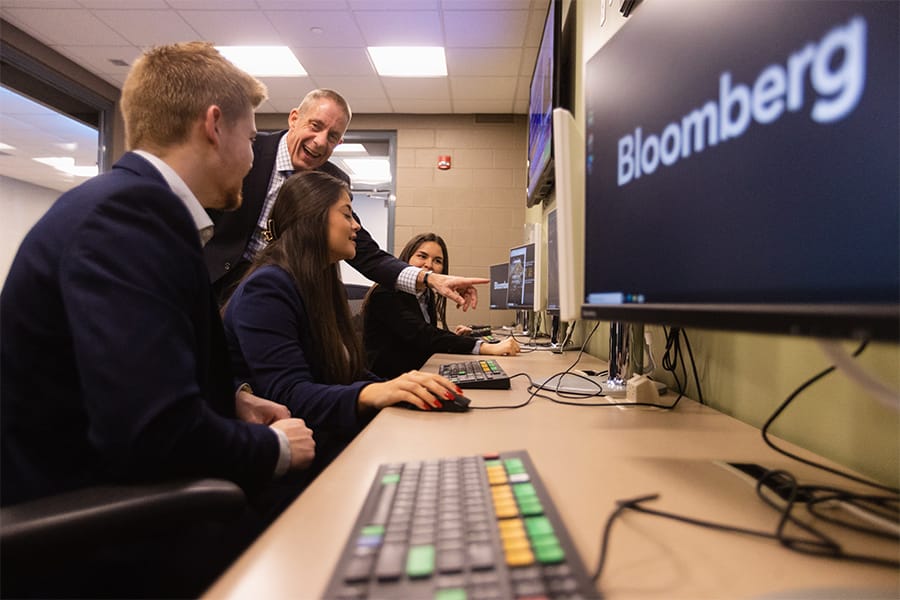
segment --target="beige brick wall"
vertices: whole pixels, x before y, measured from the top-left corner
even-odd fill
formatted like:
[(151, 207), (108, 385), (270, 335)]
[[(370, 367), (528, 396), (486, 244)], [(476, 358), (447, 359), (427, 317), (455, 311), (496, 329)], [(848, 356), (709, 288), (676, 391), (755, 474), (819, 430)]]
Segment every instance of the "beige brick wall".
[[(526, 171), (525, 166), (527, 126), (524, 115), (514, 115), (508, 123), (481, 123), (472, 115), (354, 115), (351, 130), (392, 130), (397, 132), (398, 146), (394, 254), (398, 253), (411, 237), (421, 232), (434, 231), (447, 241), (452, 274), (487, 277), (489, 265), (507, 260), (509, 248), (524, 240)], [(449, 324), (470, 323), (510, 324), (514, 319), (514, 311), (492, 311), (488, 309), (488, 287), (479, 287), (479, 307), (473, 312), (463, 313), (452, 307), (448, 309)], [(438, 155), (451, 155), (452, 169), (445, 171), (437, 170)]]

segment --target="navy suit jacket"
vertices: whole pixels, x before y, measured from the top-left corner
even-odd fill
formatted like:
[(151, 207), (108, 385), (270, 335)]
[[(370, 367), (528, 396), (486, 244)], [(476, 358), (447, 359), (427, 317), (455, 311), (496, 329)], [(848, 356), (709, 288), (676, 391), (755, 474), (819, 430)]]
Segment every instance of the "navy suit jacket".
[[(416, 296), (376, 286), (372, 291), (365, 305), (364, 320), (364, 338), (370, 370), (381, 377), (393, 378), (413, 369), (420, 369), (433, 353), (471, 353), (476, 343), (475, 337), (460, 336), (426, 322)], [(432, 303), (429, 312), (431, 323), (438, 323)]]
[[(275, 133), (259, 132), (254, 143), (254, 160), (252, 169), (244, 179), (242, 191), (244, 204), (236, 211), (209, 211), (215, 225), (215, 236), (206, 246), (204, 250), (211, 281), (216, 283), (233, 267), (239, 263), (256, 228), (265, 200), (275, 163), (278, 145), (282, 137), (286, 134), (286, 130)], [(357, 232), (356, 257), (347, 262), (368, 278), (393, 289), (399, 273), (409, 265), (380, 249), (369, 233), (363, 228)], [(344, 180), (349, 184), (350, 180), (346, 173), (330, 162), (326, 162), (319, 170)]]
[(225, 331), (236, 377), (241, 381), (249, 382), (257, 394), (287, 406), (294, 417), (302, 418), (315, 433), (318, 452), (321, 436), (326, 434), (345, 441), (357, 433), (365, 423), (357, 417), (358, 396), (362, 388), (378, 379), (370, 375), (363, 379), (346, 385), (325, 383), (323, 360), (313, 339), (310, 318), (315, 312), (307, 307), (291, 276), (280, 267), (268, 265), (258, 269), (241, 283), (229, 300), (224, 317)]
[(103, 482), (207, 475), (232, 479), (250, 491), (270, 480), (280, 451), (276, 434), (267, 427), (235, 420), (234, 391), (222, 327), (213, 299), (196, 226), (185, 207), (153, 166), (136, 154), (128, 153), (107, 172), (62, 195), (23, 240), (0, 296), (0, 369), (2, 373), (0, 418), (0, 503), (8, 504)]

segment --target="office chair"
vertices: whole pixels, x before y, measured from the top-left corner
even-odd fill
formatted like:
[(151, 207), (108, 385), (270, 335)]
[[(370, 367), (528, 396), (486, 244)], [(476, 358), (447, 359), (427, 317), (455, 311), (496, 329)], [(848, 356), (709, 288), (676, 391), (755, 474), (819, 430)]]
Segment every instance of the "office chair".
[(363, 331), (363, 320), (362, 309), (366, 295), (371, 287), (367, 285), (344, 283), (347, 293), (354, 330), (362, 337)]
[[(190, 575), (188, 581), (179, 573), (166, 582), (168, 570), (155, 556), (146, 560), (142, 552), (153, 549), (145, 556), (149, 557), (173, 540), (180, 540), (186, 531), (200, 527), (231, 527), (247, 509), (247, 499), (242, 489), (230, 481), (214, 479), (201, 479), (127, 485), (100, 485), (0, 508), (0, 589), (2, 597), (57, 595), (198, 595), (217, 573), (211, 571)], [(114, 574), (104, 567), (111, 558), (140, 565), (141, 573), (122, 570)], [(177, 553), (179, 548), (170, 548), (167, 553)]]

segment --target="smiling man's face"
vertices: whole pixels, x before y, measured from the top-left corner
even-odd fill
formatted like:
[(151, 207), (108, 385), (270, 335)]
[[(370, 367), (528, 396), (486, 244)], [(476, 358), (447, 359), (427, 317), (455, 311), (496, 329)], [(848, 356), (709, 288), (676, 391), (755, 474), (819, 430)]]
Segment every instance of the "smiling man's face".
[(291, 111), (289, 118), (289, 130), (287, 134), (287, 144), (293, 166), (298, 171), (312, 170), (318, 168), (328, 160), (336, 147), (342, 140), (349, 123), (346, 115), (336, 103), (327, 98), (320, 98), (303, 112), (296, 108)]

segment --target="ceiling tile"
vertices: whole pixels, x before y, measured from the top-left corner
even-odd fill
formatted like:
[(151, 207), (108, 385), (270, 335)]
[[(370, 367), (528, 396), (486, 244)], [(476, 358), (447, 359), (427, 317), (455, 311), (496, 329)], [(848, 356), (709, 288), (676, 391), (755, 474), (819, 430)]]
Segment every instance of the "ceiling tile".
[(354, 11), (368, 10), (435, 10), (439, 8), (439, 0), (346, 0)]
[[(442, 0), (442, 5), (445, 11), (458, 10), (474, 11), (477, 10), (523, 10), (532, 8), (532, 0)], [(533, 0), (538, 6), (542, 5), (545, 11), (549, 4), (549, 0)]]
[(93, 13), (105, 23), (132, 43), (139, 46), (149, 46), (201, 39), (198, 32), (191, 28), (176, 12), (170, 11), (144, 10), (98, 10)]
[(203, 39), (211, 41), (217, 45), (284, 45), (285, 41), (281, 39), (278, 33), (263, 13), (257, 10), (251, 11), (206, 11), (184, 10), (178, 12), (181, 16)]
[(356, 48), (322, 48), (294, 47), (292, 49), (309, 74), (316, 76), (333, 74), (350, 75), (374, 75), (375, 72), (364, 49), (360, 47)]
[(474, 11), (468, 12), (444, 11), (444, 21), (447, 48), (458, 47), (521, 47), (525, 38), (526, 28), (528, 20), (529, 11)]
[(374, 11), (366, 10), (356, 12), (356, 19), (367, 46), (443, 46), (444, 42), (439, 15), (436, 11), (409, 10), (404, 12), (392, 11)]
[(208, 0), (167, 0), (168, 5), (177, 10), (202, 10), (213, 11), (254, 10), (259, 8), (254, 0), (217, 0), (213, 3)]
[(448, 83), (447, 78), (434, 78), (430, 79), (410, 78), (382, 78), (383, 84), (390, 98), (425, 99), (438, 99), (449, 97), (450, 89)]
[[(101, 9), (119, 9), (127, 7), (129, 10), (140, 9), (168, 9), (172, 5), (164, 0), (128, 0), (123, 2), (123, 0), (79, 0), (78, 4), (83, 7), (94, 10)], [(5, 3), (9, 0), (4, 0)]]
[(447, 97), (442, 99), (425, 100), (421, 99), (416, 100), (404, 98), (395, 98), (391, 101), (395, 112), (399, 113), (422, 114), (452, 114), (451, 100)]
[[(357, 97), (378, 98), (387, 98), (386, 94), (381, 82), (380, 78), (373, 74), (369, 76), (345, 76), (331, 75), (321, 76), (317, 78), (318, 83), (323, 87), (333, 89), (339, 92), (340, 94), (349, 98)], [(351, 109), (355, 111), (355, 108), (351, 102)]]
[(391, 113), (395, 111), (389, 101), (385, 98), (372, 98), (362, 97), (360, 98), (354, 98), (351, 105), (351, 109), (354, 114), (372, 114)]
[(522, 54), (522, 48), (450, 48), (446, 51), (449, 76), (512, 76), (518, 73), (520, 66)]
[(476, 100), (480, 99), (487, 100), (511, 99), (515, 91), (517, 77), (495, 77), (491, 78), (473, 77), (454, 77), (449, 80), (454, 99)]
[(9, 16), (12, 23), (50, 45), (124, 45), (128, 42), (108, 26), (86, 10), (13, 8), (3, 11), (4, 16)]
[[(302, 10), (306, 11), (315, 10), (345, 10), (349, 8), (348, 0), (256, 0), (256, 4), (263, 10)], [(370, 0), (362, 0), (365, 2), (370, 2)]]
[[(138, 47), (130, 45), (124, 46), (101, 46), (66, 46), (58, 48), (59, 51), (91, 71), (96, 73), (121, 74), (123, 81), (131, 65), (140, 55), (141, 51)], [(128, 64), (125, 66), (118, 66), (109, 61), (112, 59), (122, 60)]]
[(363, 38), (353, 18), (352, 14), (348, 11), (266, 11), (265, 13), (281, 36), (287, 45), (307, 47), (360, 47), (365, 46)]
[(460, 114), (488, 113), (495, 114), (507, 114), (512, 112), (512, 103), (507, 100), (488, 101), (482, 100), (454, 100), (453, 105), (453, 113)]

